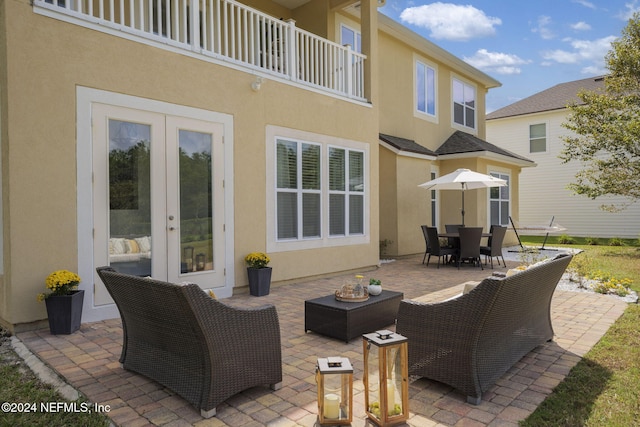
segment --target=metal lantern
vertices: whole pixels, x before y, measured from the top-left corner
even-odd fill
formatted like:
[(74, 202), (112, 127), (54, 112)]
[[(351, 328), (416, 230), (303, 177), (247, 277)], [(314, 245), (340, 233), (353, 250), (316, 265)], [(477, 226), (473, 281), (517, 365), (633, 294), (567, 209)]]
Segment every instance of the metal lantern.
[(351, 425), (352, 417), (353, 368), (348, 358), (340, 357), (330, 357), (326, 358), (318, 358), (316, 370), (316, 375), (318, 403), (318, 415), (320, 424), (344, 425)]
[(364, 367), (365, 408), (368, 418), (379, 426), (387, 426), (406, 421), (409, 417), (408, 396), (408, 341), (406, 337), (387, 330), (381, 330), (373, 333), (363, 335)]

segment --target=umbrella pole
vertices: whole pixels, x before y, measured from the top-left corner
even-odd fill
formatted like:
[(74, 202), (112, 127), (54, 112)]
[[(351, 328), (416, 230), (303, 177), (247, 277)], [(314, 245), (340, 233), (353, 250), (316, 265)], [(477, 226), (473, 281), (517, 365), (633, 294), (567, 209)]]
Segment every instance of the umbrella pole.
[(464, 183), (462, 183), (462, 208), (461, 212), (462, 216), (462, 225), (465, 226), (465, 212), (464, 203), (465, 199), (464, 192)]

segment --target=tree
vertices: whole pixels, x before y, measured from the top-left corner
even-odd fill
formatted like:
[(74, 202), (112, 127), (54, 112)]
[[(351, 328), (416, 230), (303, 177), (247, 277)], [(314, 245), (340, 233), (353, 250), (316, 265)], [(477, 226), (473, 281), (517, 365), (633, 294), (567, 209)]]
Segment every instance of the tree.
[(607, 210), (619, 210), (640, 199), (640, 13), (636, 13), (628, 22), (627, 26), (623, 29), (621, 37), (612, 43), (612, 48), (605, 57), (608, 73), (604, 80), (604, 88), (600, 91), (582, 91), (577, 95), (582, 102), (569, 105), (570, 114), (563, 126), (574, 133), (563, 138), (565, 145), (560, 157), (565, 163), (571, 161), (583, 161), (583, 167), (576, 176), (576, 181), (568, 186), (576, 193), (594, 199), (605, 196), (622, 196), (624, 202), (601, 206)]

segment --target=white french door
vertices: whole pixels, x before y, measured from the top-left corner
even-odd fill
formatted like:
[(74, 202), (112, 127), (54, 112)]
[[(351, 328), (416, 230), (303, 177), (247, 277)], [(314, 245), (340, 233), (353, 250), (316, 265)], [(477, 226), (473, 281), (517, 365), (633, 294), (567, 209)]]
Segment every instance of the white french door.
[[(121, 272), (179, 283), (186, 281), (197, 283), (207, 289), (225, 286), (224, 165), (223, 124), (103, 104), (93, 104), (93, 190), (94, 258), (96, 265), (109, 265)], [(95, 280), (94, 301), (95, 306), (113, 303), (100, 280)]]

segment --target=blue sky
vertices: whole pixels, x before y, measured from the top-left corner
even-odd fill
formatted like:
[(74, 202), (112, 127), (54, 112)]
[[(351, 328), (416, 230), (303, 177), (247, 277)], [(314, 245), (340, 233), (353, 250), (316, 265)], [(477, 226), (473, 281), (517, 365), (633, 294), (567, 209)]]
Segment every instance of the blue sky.
[(387, 0), (385, 5), (379, 11), (489, 75), (502, 83), (502, 87), (490, 90), (487, 96), (487, 113), (560, 83), (605, 74), (604, 57), (611, 48), (610, 43), (619, 36), (633, 13), (640, 10), (640, 0), (553, 0), (526, 1), (512, 0), (479, 0), (430, 2), (426, 0)]

